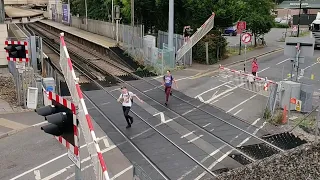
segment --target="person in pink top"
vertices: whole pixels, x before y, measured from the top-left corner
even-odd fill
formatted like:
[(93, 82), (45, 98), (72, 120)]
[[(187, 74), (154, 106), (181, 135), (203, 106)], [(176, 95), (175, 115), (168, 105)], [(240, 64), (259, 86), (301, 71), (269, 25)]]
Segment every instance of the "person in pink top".
[(256, 57), (253, 58), (252, 67), (252, 75), (256, 76), (257, 74), (258, 69), (258, 65)]

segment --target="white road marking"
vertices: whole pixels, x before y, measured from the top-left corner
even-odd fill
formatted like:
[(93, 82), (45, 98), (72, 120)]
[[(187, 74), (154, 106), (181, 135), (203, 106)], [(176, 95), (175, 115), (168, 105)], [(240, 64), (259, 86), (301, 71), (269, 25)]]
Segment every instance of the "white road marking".
[(34, 170), (35, 180), (41, 180), (41, 175), (39, 170)]
[(234, 116), (235, 116), (243, 110), (244, 109), (242, 109), (238, 110), (235, 114), (234, 112)]
[(308, 66), (302, 70), (305, 70), (319, 63), (317, 63), (317, 62), (313, 64), (309, 66)]
[(130, 166), (127, 168), (118, 173), (111, 178), (109, 179), (112, 180), (113, 180), (119, 177), (123, 174), (129, 170), (133, 168), (132, 164), (131, 166)]
[[(209, 166), (208, 169), (212, 169), (214, 167), (226, 157), (233, 151), (233, 149), (229, 151), (222, 156)], [(262, 128), (263, 128), (266, 123), (265, 121), (264, 123), (253, 132), (253, 136), (254, 135)], [(251, 137), (249, 137), (247, 138), (240, 143), (239, 143), (237, 147), (241, 146), (248, 141)], [(201, 174), (196, 178), (194, 179), (197, 180), (198, 180), (202, 178), (207, 172), (204, 172)], [(255, 121), (256, 122), (257, 122), (261, 119), (260, 118)], [(247, 128), (248, 129), (250, 126)]]
[(105, 145), (105, 147), (108, 147), (106, 148), (110, 147), (110, 144), (107, 138), (104, 138), (103, 141)]
[(195, 137), (195, 138), (188, 141), (188, 143), (192, 143), (191, 142), (195, 141), (203, 136), (204, 135), (199, 135), (201, 136)]
[(289, 58), (287, 59), (286, 59), (276, 64), (277, 65), (281, 64), (291, 59)]
[[(224, 145), (222, 146), (211, 153), (200, 162), (202, 163), (206, 161), (206, 160), (220, 151), (222, 151), (220, 150), (227, 146), (228, 145)], [(189, 174), (193, 172), (193, 171), (199, 166), (197, 165), (189, 171), (182, 175), (178, 180), (181, 180)], [(259, 120), (260, 122), (260, 118), (259, 118), (253, 122), (248, 128), (247, 126), (247, 130), (252, 126), (254, 126)], [(241, 133), (232, 139), (231, 140), (230, 142), (232, 142), (236, 139), (241, 135), (243, 134), (243, 132)], [(205, 175), (204, 171), (199, 177), (198, 175), (198, 179), (200, 176), (200, 178), (204, 176)]]
[(233, 88), (232, 87), (226, 84), (225, 86), (229, 88)]
[(212, 123), (209, 123), (205, 125), (202, 127), (204, 128), (211, 124)]
[(211, 98), (214, 98), (220, 89), (220, 87), (212, 96)]
[(263, 69), (259, 71), (257, 72), (260, 73), (270, 68), (271, 67), (268, 67)]
[(210, 130), (210, 132), (214, 131), (214, 128)]
[(200, 96), (197, 98), (202, 102), (204, 102), (204, 99)]
[(32, 127), (40, 126), (41, 125), (49, 123), (46, 121), (42, 122), (36, 124), (33, 124)]
[[(58, 176), (67, 171), (76, 164), (72, 164), (68, 166), (52, 174), (51, 174), (48, 176), (40, 180), (49, 180)], [(112, 146), (101, 151), (102, 154), (111, 150), (117, 147), (118, 146), (113, 145)], [(89, 156), (85, 158), (81, 161), (81, 164), (87, 161), (91, 160), (91, 157)]]
[(121, 89), (122, 88), (118, 88), (108, 91), (111, 92), (116, 91)]
[(180, 137), (183, 138), (184, 138), (194, 133), (196, 131), (192, 131), (188, 133)]
[(175, 119), (175, 118), (170, 119), (166, 120), (166, 119), (163, 112), (160, 112), (153, 115), (154, 116), (160, 115), (160, 116), (162, 124), (163, 123), (167, 123)]
[(207, 90), (201, 93), (194, 97), (195, 98), (197, 98), (202, 95), (206, 93), (216, 89), (220, 87), (225, 85), (226, 84), (230, 83), (231, 81), (227, 82), (226, 82), (215, 87)]
[(241, 83), (241, 84), (232, 88), (227, 90), (212, 98), (206, 101), (205, 103), (209, 103), (214, 100), (220, 97), (221, 96), (222, 96), (230, 92), (231, 91), (232, 91), (245, 84), (246, 83)]
[[(189, 76), (182, 78), (174, 80), (176, 81), (176, 82), (187, 79), (189, 79), (193, 76)], [(157, 86), (153, 88), (143, 91), (143, 92), (147, 92), (158, 88), (162, 87), (162, 85), (158, 85), (160, 86)], [(162, 77), (164, 76), (161, 76), (154, 78), (157, 79), (161, 77)]]
[(257, 96), (257, 94), (254, 95), (247, 99), (243, 101), (237, 105), (228, 110), (227, 113), (228, 113), (238, 107), (245, 103), (253, 98)]

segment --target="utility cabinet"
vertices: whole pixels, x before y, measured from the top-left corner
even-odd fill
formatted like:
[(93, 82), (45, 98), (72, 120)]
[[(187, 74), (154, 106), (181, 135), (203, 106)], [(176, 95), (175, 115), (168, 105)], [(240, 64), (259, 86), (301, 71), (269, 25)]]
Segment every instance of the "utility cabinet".
[(296, 82), (290, 81), (281, 81), (280, 84), (280, 102), (281, 108), (287, 107), (288, 110), (290, 106), (290, 110), (295, 110), (295, 104), (291, 104), (289, 107), (290, 100), (290, 97), (299, 100), (300, 98), (300, 90), (301, 84)]

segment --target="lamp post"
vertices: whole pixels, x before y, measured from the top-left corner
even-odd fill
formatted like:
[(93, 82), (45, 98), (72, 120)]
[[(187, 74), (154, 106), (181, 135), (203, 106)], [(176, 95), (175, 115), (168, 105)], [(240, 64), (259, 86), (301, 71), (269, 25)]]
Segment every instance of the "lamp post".
[(298, 28), (297, 37), (299, 37), (300, 29), (300, 22), (301, 10), (302, 2), (303, 1), (299, 0), (299, 10), (298, 23)]

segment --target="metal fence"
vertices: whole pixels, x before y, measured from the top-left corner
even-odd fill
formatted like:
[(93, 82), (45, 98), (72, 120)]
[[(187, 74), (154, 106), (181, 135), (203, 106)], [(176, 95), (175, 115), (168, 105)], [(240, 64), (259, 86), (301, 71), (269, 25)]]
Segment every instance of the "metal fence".
[(143, 31), (138, 32), (138, 28), (133, 28), (129, 26), (122, 29), (123, 37), (123, 47), (128, 54), (140, 63), (146, 66), (152, 66), (155, 73), (159, 74), (163, 74), (165, 70), (172, 69), (175, 67), (174, 55), (174, 50), (170, 49), (164, 43), (162, 49), (156, 47), (156, 41), (155, 37), (150, 35), (146, 36), (143, 35)]
[[(173, 39), (173, 45), (175, 48), (175, 53), (174, 51), (175, 55), (179, 49), (184, 45), (184, 39), (183, 35), (178, 34), (174, 34)], [(168, 33), (163, 31), (158, 31), (157, 47), (162, 49), (163, 48), (163, 44), (168, 44)], [(180, 65), (192, 65), (192, 47), (182, 58), (182, 60), (177, 63)]]

